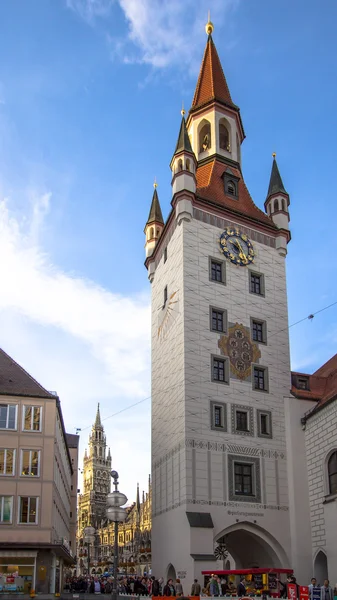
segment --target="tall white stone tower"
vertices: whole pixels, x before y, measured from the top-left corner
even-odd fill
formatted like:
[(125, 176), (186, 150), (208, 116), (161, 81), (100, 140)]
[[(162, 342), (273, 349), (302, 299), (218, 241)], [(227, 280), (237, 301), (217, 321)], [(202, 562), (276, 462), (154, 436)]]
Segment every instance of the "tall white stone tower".
[[(147, 253), (146, 264), (152, 286), (152, 446), (153, 514), (152, 538), (153, 574), (166, 577), (186, 571), (186, 589), (195, 577), (202, 581), (201, 571), (223, 567), (214, 557), (215, 547), (221, 542), (227, 546), (231, 568), (290, 566), (291, 557), (284, 406), (284, 396), (289, 396), (290, 370), (285, 262), (289, 232), (289, 200), (274, 159), (264, 214), (254, 203), (243, 180), (240, 148), (245, 136), (239, 108), (233, 103), (212, 37), (213, 25), (207, 23), (208, 38), (192, 104), (186, 123), (183, 117), (172, 163), (172, 209)], [(157, 220), (162, 216), (156, 195)]]

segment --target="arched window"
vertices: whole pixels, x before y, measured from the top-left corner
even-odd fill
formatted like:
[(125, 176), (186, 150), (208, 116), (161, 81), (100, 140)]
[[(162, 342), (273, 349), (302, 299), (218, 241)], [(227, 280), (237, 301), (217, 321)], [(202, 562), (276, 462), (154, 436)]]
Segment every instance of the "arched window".
[(210, 124), (208, 121), (204, 120), (199, 133), (199, 151), (200, 153), (204, 152), (210, 148), (211, 146), (211, 129)]
[(331, 455), (328, 461), (328, 469), (329, 489), (329, 494), (337, 494), (337, 451), (334, 451)]
[(281, 206), (283, 211), (287, 210), (285, 208), (285, 201), (282, 197), (281, 202)]
[(276, 199), (274, 203), (274, 212), (278, 211), (279, 209), (279, 203), (277, 199)]
[(94, 455), (97, 456), (97, 448), (95, 445), (94, 450)]
[(219, 143), (220, 149), (227, 150), (225, 151), (230, 151), (230, 148), (229, 133), (228, 129), (224, 122), (225, 121), (220, 121), (219, 126)]
[(186, 159), (186, 170), (188, 171), (192, 170), (190, 168), (190, 159)]
[(102, 457), (102, 449), (100, 446), (99, 451), (99, 457)]
[(178, 171), (182, 171), (183, 169), (183, 163), (182, 159), (179, 159), (178, 164)]
[(98, 433), (96, 430), (95, 435), (96, 441), (98, 438)]
[(235, 195), (236, 191), (235, 183), (233, 181), (229, 181), (227, 185), (227, 190), (228, 194), (233, 195)]
[(154, 236), (154, 229), (152, 226), (150, 229), (150, 238), (151, 240)]

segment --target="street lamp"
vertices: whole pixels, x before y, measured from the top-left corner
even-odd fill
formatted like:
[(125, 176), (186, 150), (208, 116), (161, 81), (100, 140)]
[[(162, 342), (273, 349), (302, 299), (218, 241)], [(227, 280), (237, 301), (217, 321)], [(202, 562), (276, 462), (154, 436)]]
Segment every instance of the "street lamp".
[(115, 489), (112, 493), (108, 494), (107, 499), (107, 503), (108, 507), (106, 513), (108, 519), (114, 523), (114, 575), (112, 596), (113, 600), (117, 600), (118, 591), (117, 584), (118, 556), (118, 527), (119, 523), (125, 521), (126, 517), (126, 509), (121, 507), (127, 502), (127, 497), (122, 493), (118, 491), (118, 473), (115, 471), (111, 471), (111, 475)]
[(95, 540), (95, 528), (91, 526), (86, 526), (83, 531), (84, 535), (84, 541), (86, 545), (87, 543), (88, 553), (88, 573), (90, 576), (90, 544), (94, 542)]

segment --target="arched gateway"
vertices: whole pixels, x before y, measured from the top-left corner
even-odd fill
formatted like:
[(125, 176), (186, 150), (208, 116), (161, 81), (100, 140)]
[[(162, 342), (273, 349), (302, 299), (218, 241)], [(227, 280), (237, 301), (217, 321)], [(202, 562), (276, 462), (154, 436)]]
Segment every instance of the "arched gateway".
[(283, 549), (277, 540), (273, 536), (260, 526), (247, 522), (241, 522), (232, 525), (219, 533), (215, 536), (215, 542), (225, 544), (229, 553), (233, 558), (237, 569), (272, 567), (284, 567), (288, 566), (288, 559)]

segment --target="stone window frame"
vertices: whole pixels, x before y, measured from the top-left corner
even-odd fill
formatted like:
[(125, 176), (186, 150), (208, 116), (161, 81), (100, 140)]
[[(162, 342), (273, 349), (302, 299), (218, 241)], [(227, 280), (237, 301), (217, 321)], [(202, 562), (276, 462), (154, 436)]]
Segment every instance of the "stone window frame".
[[(250, 317), (251, 341), (255, 343), (267, 345), (267, 324), (266, 320), (260, 319), (261, 318)], [(258, 323), (262, 325), (262, 337), (263, 337), (262, 341), (254, 340), (253, 337), (253, 325), (254, 323)]]
[[(269, 393), (269, 371), (268, 367), (258, 364), (254, 364), (254, 362), (251, 366), (252, 370), (252, 389), (254, 392), (263, 393)], [(256, 368), (262, 370), (264, 370), (265, 374), (264, 381), (265, 388), (263, 389), (255, 388), (254, 381), (255, 383), (254, 369)]]
[[(265, 278), (264, 274), (260, 272), (253, 269), (248, 269), (248, 273), (249, 281), (248, 279), (249, 289), (249, 293), (259, 297), (265, 297)], [(252, 274), (254, 276), (258, 276), (261, 278), (260, 281), (260, 290), (261, 290), (259, 294), (255, 292), (251, 291), (251, 278)]]
[[(220, 355), (216, 355), (212, 354), (211, 357), (211, 381), (216, 384), (225, 385), (229, 385), (230, 381), (230, 374), (229, 357), (224, 356)], [(224, 381), (220, 381), (216, 379), (214, 379), (213, 374), (214, 374), (213, 367), (214, 360), (223, 361), (224, 363)]]
[[(210, 422), (211, 430), (216, 431), (227, 432), (227, 404), (223, 402), (219, 402), (215, 401), (211, 400), (213, 401), (210, 401)], [(220, 427), (215, 425), (214, 412), (215, 407), (219, 407), (222, 409), (223, 417), (223, 425)]]
[[(260, 459), (258, 458), (245, 455), (240, 455), (228, 454), (228, 491), (229, 501), (255, 503), (262, 503), (261, 494), (261, 468)], [(254, 494), (245, 496), (235, 494), (235, 482), (234, 463), (246, 464), (253, 465), (253, 486)]]
[[(210, 281), (215, 284), (226, 285), (226, 262), (220, 257), (209, 256), (209, 281)], [(213, 280), (212, 277), (212, 261), (221, 265), (221, 281)]]
[(333, 447), (333, 448), (329, 450), (324, 459), (323, 472), (324, 470), (324, 486), (325, 498), (325, 502), (329, 502), (335, 500), (337, 500), (337, 493), (330, 493), (330, 481), (328, 469), (328, 464), (331, 457), (336, 451), (337, 453), (337, 447)]
[[(261, 409), (257, 409), (257, 433), (258, 437), (268, 439), (272, 439), (273, 437), (272, 422), (272, 411)], [(266, 434), (262, 433), (261, 428), (261, 416), (264, 415), (268, 416), (269, 424), (269, 433)]]
[[(209, 309), (210, 331), (214, 333), (220, 334), (227, 333), (228, 329), (228, 313), (226, 309), (211, 305)], [(222, 331), (220, 330), (216, 330), (212, 328), (212, 312), (213, 310), (224, 313), (223, 314), (223, 327)]]
[[(231, 404), (231, 430), (233, 434), (237, 435), (250, 436), (254, 436), (254, 415), (253, 408), (247, 405)], [(237, 430), (236, 425), (236, 411), (242, 412), (246, 412), (248, 416), (248, 431)]]

